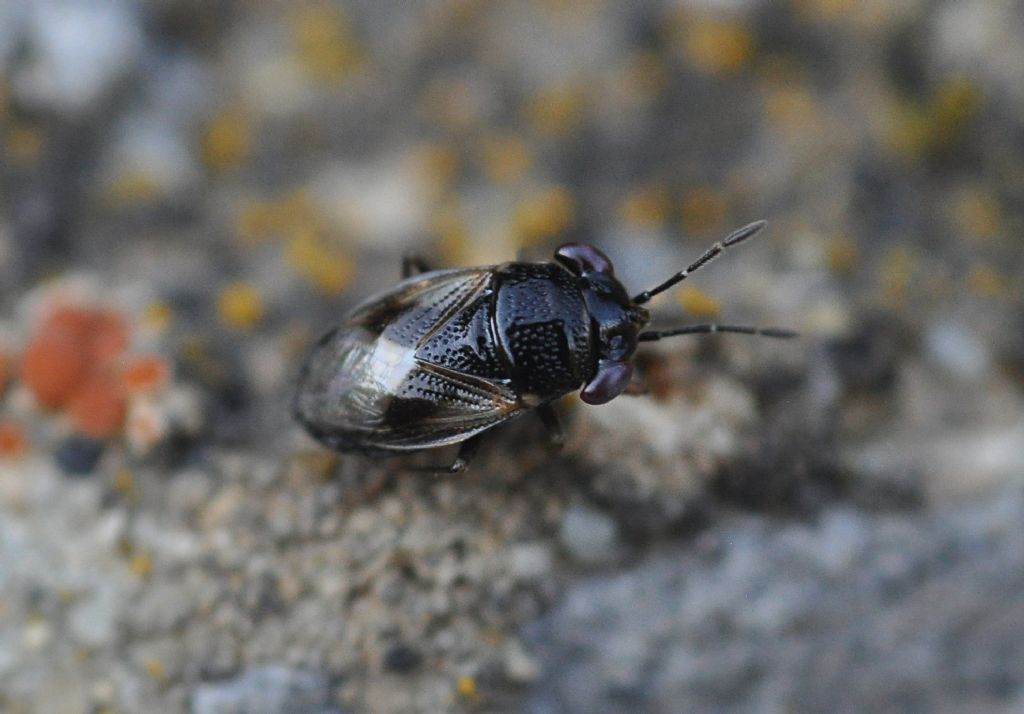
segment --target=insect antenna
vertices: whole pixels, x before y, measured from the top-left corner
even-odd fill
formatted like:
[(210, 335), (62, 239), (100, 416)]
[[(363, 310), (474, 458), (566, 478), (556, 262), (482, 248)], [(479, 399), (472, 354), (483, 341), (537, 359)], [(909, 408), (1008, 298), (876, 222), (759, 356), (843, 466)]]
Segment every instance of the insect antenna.
[(672, 329), (640, 332), (637, 339), (642, 342), (651, 341), (656, 341), (669, 337), (689, 334), (734, 333), (784, 339), (794, 338), (800, 335), (797, 332), (781, 328), (758, 328), (749, 326), (723, 325), (711, 323), (679, 327)]
[(765, 220), (760, 220), (738, 229), (714, 244), (702, 255), (689, 266), (654, 288), (641, 292), (632, 299), (635, 304), (642, 304), (647, 302), (654, 296), (672, 287), (685, 279), (690, 275), (716, 258), (728, 248), (737, 245), (761, 231), (767, 224)]

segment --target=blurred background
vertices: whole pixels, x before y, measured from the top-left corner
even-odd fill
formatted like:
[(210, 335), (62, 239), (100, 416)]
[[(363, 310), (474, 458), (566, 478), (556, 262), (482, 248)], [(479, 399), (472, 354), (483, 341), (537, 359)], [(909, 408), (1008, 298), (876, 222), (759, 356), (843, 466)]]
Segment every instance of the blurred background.
[[(0, 5), (0, 711), (18, 712), (649, 712), (1024, 711), (1024, 8), (1012, 0), (526, 0), (509, 4), (475, 0), (302, 2), (166, 0), (7, 0)], [(569, 443), (556, 454), (530, 417), (496, 430), (469, 475), (441, 479), (407, 471), (445, 454), (386, 461), (326, 455), (291, 422), (288, 405), (296, 372), (309, 346), (360, 300), (398, 280), (401, 253), (413, 249), (441, 267), (546, 258), (567, 239), (601, 246), (634, 293), (662, 281), (731, 229), (763, 217), (770, 229), (653, 303), (658, 326), (714, 321), (795, 327), (803, 337), (786, 343), (737, 336), (691, 337), (645, 346), (638, 360), (651, 394), (594, 408), (564, 401)]]

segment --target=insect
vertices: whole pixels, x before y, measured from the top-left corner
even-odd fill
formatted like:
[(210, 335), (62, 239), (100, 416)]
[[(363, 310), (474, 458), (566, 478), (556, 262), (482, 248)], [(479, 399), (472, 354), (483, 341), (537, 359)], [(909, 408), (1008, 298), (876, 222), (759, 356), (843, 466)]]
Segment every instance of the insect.
[(430, 271), (420, 259), (405, 257), (402, 282), (356, 307), (341, 324), (318, 341), (303, 368), (293, 406), (295, 415), (314, 438), (336, 451), (403, 452), (461, 443), (458, 455), (446, 472), (465, 471), (485, 430), (534, 409), (557, 442), (562, 433), (551, 402), (582, 387), (582, 401), (601, 405), (624, 393), (637, 393), (632, 358), (639, 344), (679, 335), (724, 332), (787, 338), (797, 334), (784, 329), (711, 324), (698, 324), (663, 330), (644, 330), (651, 318), (643, 304), (682, 281), (728, 249), (754, 236), (767, 224), (761, 220), (732, 232), (684, 269), (657, 286), (631, 297), (615, 276), (610, 258), (593, 246), (571, 242), (556, 249), (553, 262), (509, 262), (492, 266)]

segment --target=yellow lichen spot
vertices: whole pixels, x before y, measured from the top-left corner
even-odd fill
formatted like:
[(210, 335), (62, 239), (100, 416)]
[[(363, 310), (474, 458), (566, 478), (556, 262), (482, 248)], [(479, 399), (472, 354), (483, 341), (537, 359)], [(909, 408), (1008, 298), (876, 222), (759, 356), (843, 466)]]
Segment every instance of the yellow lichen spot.
[(247, 282), (236, 282), (229, 285), (222, 290), (218, 299), (218, 310), (222, 322), (233, 329), (245, 330), (253, 328), (263, 319), (265, 311), (262, 295), (256, 286)]
[(727, 201), (725, 195), (708, 187), (696, 187), (689, 190), (683, 198), (681, 208), (681, 221), (683, 232), (688, 235), (705, 233), (720, 228), (724, 221), (727, 210)]
[(754, 39), (750, 27), (741, 20), (706, 17), (693, 17), (683, 20), (683, 47), (685, 56), (693, 66), (706, 73), (717, 76), (730, 75), (736, 73), (749, 63), (754, 53)]
[(766, 93), (764, 103), (766, 115), (772, 124), (784, 130), (801, 132), (820, 123), (820, 116), (819, 109), (812, 96), (804, 89), (793, 86), (780, 86), (773, 88)]
[(242, 243), (253, 244), (267, 239), (276, 234), (276, 207), (270, 203), (258, 201), (244, 206), (237, 216), (235, 223), (235, 234)]
[(7, 154), (14, 163), (24, 166), (30, 165), (36, 162), (42, 152), (44, 141), (44, 134), (40, 128), (28, 126), (17, 126), (10, 129), (7, 138)]
[(992, 238), (1001, 235), (1005, 232), (1001, 208), (997, 199), (992, 194), (978, 191), (970, 191), (960, 197), (955, 206), (955, 216), (958, 223), (963, 230), (972, 237), (985, 238)]
[(947, 81), (940, 86), (933, 102), (931, 114), (932, 130), (932, 142), (935, 148), (942, 149), (955, 143), (961, 138), (965, 125), (980, 109), (983, 99), (981, 90), (978, 85), (968, 80), (958, 78)]
[(832, 21), (840, 19), (857, 9), (857, 2), (853, 0), (794, 0), (794, 9), (798, 15), (807, 20)]
[(909, 158), (917, 158), (924, 154), (930, 146), (932, 137), (932, 127), (931, 122), (925, 111), (916, 105), (908, 103), (903, 103), (892, 106), (886, 118), (884, 141), (890, 150)]
[(571, 21), (583, 18), (601, 8), (602, 3), (598, 0), (533, 0), (533, 4), (552, 21)]
[(351, 260), (334, 241), (330, 240), (314, 230), (297, 230), (288, 241), (285, 252), (285, 259), (292, 268), (324, 295), (334, 297), (342, 293), (351, 283), (354, 267)]
[(174, 315), (172, 308), (167, 304), (163, 302), (152, 302), (144, 310), (142, 316), (142, 324), (144, 328), (157, 333), (163, 333), (169, 328), (173, 321)]
[(564, 137), (577, 128), (584, 114), (585, 99), (583, 91), (574, 87), (555, 87), (542, 90), (529, 99), (526, 109), (528, 122), (534, 131), (547, 136)]
[(967, 277), (968, 288), (977, 295), (983, 297), (1004, 297), (1009, 295), (1011, 291), (1007, 280), (989, 265), (975, 265), (970, 270)]
[(883, 260), (882, 283), (883, 299), (889, 305), (899, 305), (905, 300), (906, 294), (912, 275), (912, 257), (910, 251), (904, 247), (898, 247), (889, 251)]
[(645, 186), (630, 193), (623, 202), (620, 208), (620, 214), (624, 222), (632, 226), (640, 228), (657, 228), (664, 224), (668, 215), (671, 201), (665, 188), (661, 186)]
[(123, 496), (131, 498), (136, 494), (136, 487), (133, 473), (127, 469), (120, 469), (115, 473), (112, 481), (112, 485), (115, 490)]
[(455, 202), (451, 201), (441, 207), (431, 218), (431, 232), (437, 245), (440, 254), (446, 264), (453, 265), (464, 264), (469, 257), (470, 247), (470, 237), (468, 228), (461, 210)]
[(847, 238), (834, 238), (829, 244), (827, 252), (827, 261), (829, 269), (833, 272), (840, 273), (847, 273), (853, 270), (858, 260), (858, 252), (856, 244)]
[(155, 658), (148, 658), (143, 664), (143, 668), (146, 674), (152, 679), (158, 682), (163, 682), (166, 678), (166, 669), (163, 663), (159, 660)]
[(218, 113), (206, 127), (202, 139), (202, 160), (213, 171), (225, 171), (236, 167), (245, 161), (250, 154), (251, 140), (251, 129), (249, 119), (245, 112), (237, 108), (231, 108)]
[(488, 8), (488, 0), (444, 0), (441, 13), (447, 25), (454, 29), (472, 28), (473, 23), (479, 21)]
[(419, 174), (426, 185), (436, 194), (443, 193), (453, 187), (459, 175), (461, 166), (460, 158), (456, 148), (450, 145), (426, 144), (417, 148), (414, 154), (414, 160)]
[(320, 478), (329, 479), (335, 474), (339, 459), (338, 455), (329, 451), (321, 450), (314, 452), (305, 452), (296, 457), (296, 461), (300, 464), (304, 473), (311, 473)]
[(525, 141), (515, 135), (495, 135), (484, 138), (481, 148), (481, 160), (484, 173), (492, 182), (503, 185), (512, 183), (523, 177), (531, 166), (533, 158)]
[(624, 78), (631, 90), (645, 97), (653, 97), (657, 95), (667, 86), (669, 79), (669, 73), (661, 56), (653, 52), (637, 52), (629, 58), (625, 68)]
[(206, 339), (198, 334), (185, 335), (180, 344), (180, 354), (182, 359), (192, 364), (196, 364), (209, 358), (209, 351)]
[(515, 212), (514, 223), (515, 232), (523, 246), (532, 246), (563, 233), (573, 224), (575, 208), (573, 197), (565, 187), (553, 187), (542, 193), (527, 199), (520, 203)]
[(107, 187), (106, 196), (109, 205), (118, 206), (149, 203), (156, 199), (160, 193), (160, 187), (157, 181), (149, 174), (145, 172), (128, 172), (115, 178)]
[(348, 19), (340, 8), (334, 5), (318, 3), (301, 9), (296, 15), (292, 33), (296, 56), (300, 64), (311, 77), (323, 82), (336, 83), (345, 79), (358, 67), (361, 57), (361, 52), (354, 38)]
[(898, 103), (893, 106), (887, 118), (885, 140), (891, 149), (913, 158), (918, 158), (922, 155), (947, 150), (959, 141), (969, 120), (976, 114), (982, 105), (983, 97), (977, 85), (967, 80), (953, 79), (941, 85), (931, 102), (925, 104), (911, 103)]
[(253, 244), (268, 240), (287, 237), (297, 230), (319, 225), (319, 217), (311, 199), (303, 189), (295, 189), (278, 201), (255, 201), (242, 208), (236, 220), (236, 234), (240, 241), (247, 244)]
[(463, 676), (458, 679), (456, 687), (458, 694), (465, 699), (475, 699), (478, 695), (478, 688), (475, 678), (468, 676)]
[(137, 577), (143, 579), (147, 578), (152, 574), (154, 565), (152, 556), (147, 552), (141, 551), (132, 555), (129, 564), (129, 570)]
[(677, 298), (680, 305), (688, 314), (701, 318), (709, 318), (718, 316), (720, 312), (720, 305), (718, 301), (703, 291), (693, 286), (685, 286), (678, 291)]
[(481, 102), (479, 89), (468, 82), (449, 79), (432, 82), (424, 93), (421, 108), (425, 116), (431, 121), (443, 127), (451, 133), (464, 133), (476, 127), (483, 119), (484, 106)]

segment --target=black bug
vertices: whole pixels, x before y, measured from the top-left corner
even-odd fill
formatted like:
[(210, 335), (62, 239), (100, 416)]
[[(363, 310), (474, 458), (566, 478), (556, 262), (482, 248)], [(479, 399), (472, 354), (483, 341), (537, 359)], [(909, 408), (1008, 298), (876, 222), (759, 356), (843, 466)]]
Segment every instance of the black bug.
[(407, 258), (403, 264), (404, 280), (390, 290), (366, 301), (317, 343), (303, 369), (294, 404), (295, 417), (323, 444), (338, 451), (403, 452), (461, 443), (460, 453), (448, 471), (464, 471), (485, 430), (535, 408), (556, 440), (562, 435), (551, 402), (582, 387), (581, 398), (589, 404), (603, 404), (623, 393), (634, 392), (632, 357), (639, 343), (684, 334), (727, 332), (785, 338), (796, 335), (788, 330), (712, 324), (691, 325), (667, 330), (643, 331), (651, 316), (642, 304), (680, 282), (729, 248), (757, 234), (766, 225), (762, 220), (740, 229), (713, 245), (699, 259), (664, 282), (631, 298), (614, 274), (610, 259), (593, 246), (571, 243), (559, 247), (550, 262), (510, 262), (495, 266), (429, 271), (420, 260)]

